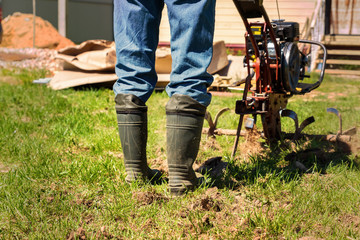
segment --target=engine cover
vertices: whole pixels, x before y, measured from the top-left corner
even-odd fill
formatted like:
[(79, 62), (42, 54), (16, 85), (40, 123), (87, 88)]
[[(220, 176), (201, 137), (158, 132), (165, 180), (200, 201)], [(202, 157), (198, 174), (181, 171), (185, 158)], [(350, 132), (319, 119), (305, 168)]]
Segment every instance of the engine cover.
[(275, 35), (280, 41), (293, 42), (298, 41), (299, 39), (299, 23), (295, 22), (286, 22), (283, 20), (276, 20), (272, 22), (271, 22)]

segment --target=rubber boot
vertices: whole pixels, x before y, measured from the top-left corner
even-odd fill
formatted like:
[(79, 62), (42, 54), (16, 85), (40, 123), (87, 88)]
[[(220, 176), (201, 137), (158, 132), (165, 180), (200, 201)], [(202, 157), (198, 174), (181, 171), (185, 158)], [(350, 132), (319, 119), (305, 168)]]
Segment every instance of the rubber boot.
[(192, 167), (198, 153), (206, 107), (187, 95), (174, 94), (170, 99), (166, 106), (167, 124), (167, 157), (169, 173), (169, 189), (171, 194), (176, 195), (181, 195), (190, 190), (192, 190), (200, 184)]
[(161, 174), (158, 170), (153, 170), (148, 167), (146, 154), (147, 134), (147, 106), (137, 97), (131, 94), (118, 94), (115, 99), (116, 105), (115, 105), (117, 116), (118, 127), (124, 158), (125, 169), (127, 174), (125, 181), (129, 183), (139, 180), (148, 180), (155, 181), (160, 178)]

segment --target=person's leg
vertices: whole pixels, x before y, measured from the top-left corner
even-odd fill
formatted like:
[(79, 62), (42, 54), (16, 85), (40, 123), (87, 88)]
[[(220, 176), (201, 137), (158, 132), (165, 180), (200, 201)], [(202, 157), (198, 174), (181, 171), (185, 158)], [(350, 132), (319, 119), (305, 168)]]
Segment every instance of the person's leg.
[(157, 81), (157, 76), (155, 70), (155, 52), (158, 44), (159, 28), (161, 17), (161, 13), (164, 5), (163, 0), (114, 0), (114, 36), (116, 47), (117, 63), (115, 69), (118, 79), (113, 87), (115, 95), (122, 93), (125, 94), (132, 94), (139, 97), (145, 104), (153, 91)]
[(207, 72), (207, 68), (211, 62), (213, 41), (215, 14), (215, 0), (164, 0), (167, 6), (171, 35), (172, 70), (169, 83), (166, 90), (170, 97), (174, 94), (183, 94), (191, 97), (203, 105), (208, 106), (211, 100), (211, 95), (207, 93), (207, 89), (211, 84), (214, 78)]
[(163, 6), (163, 0), (114, 0), (114, 36), (116, 45), (117, 63), (115, 68), (118, 78), (114, 86), (115, 99), (118, 125), (120, 139), (124, 156), (124, 160), (127, 176), (125, 181), (130, 182), (140, 179), (152, 179), (155, 175), (160, 176), (159, 172), (149, 169), (146, 157), (147, 131), (147, 108), (145, 104), (153, 91), (156, 84), (157, 78), (155, 70), (155, 53), (158, 42), (158, 32)]
[(184, 193), (188, 190), (194, 189), (199, 183), (192, 166), (197, 156), (200, 142), (202, 129), (206, 107), (190, 97), (186, 95), (174, 94), (170, 99), (166, 106), (167, 124), (166, 123), (167, 133), (167, 158), (169, 173), (169, 192), (175, 195), (180, 195)]
[(119, 94), (115, 97), (116, 104), (115, 104), (117, 116), (118, 128), (124, 159), (125, 168), (127, 175), (125, 180), (129, 183), (139, 180), (149, 180), (156, 181), (161, 177), (161, 173), (159, 171), (149, 168), (147, 164), (146, 149), (148, 129), (147, 128), (147, 107), (137, 96), (130, 94)]
[(212, 77), (206, 70), (211, 61), (213, 40), (215, 5), (215, 0), (164, 0), (168, 8), (169, 19), (171, 30), (172, 70), (170, 83), (166, 89), (170, 99), (166, 106), (167, 124), (167, 156), (169, 171), (169, 188), (171, 193), (175, 195), (180, 195), (198, 185), (198, 181), (192, 166), (197, 156), (200, 142), (202, 129), (206, 108), (210, 103), (211, 99), (211, 95), (207, 93), (207, 88), (213, 81)]

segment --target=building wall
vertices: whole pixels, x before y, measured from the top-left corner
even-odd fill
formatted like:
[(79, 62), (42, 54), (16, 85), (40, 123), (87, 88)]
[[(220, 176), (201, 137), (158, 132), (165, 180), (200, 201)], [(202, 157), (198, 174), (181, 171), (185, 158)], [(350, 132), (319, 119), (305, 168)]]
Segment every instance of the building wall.
[[(90, 39), (100, 39), (113, 40), (112, 13), (113, 9), (112, 0), (68, 0), (67, 13), (67, 37), (77, 43)], [(244, 43), (244, 36), (245, 30), (241, 19), (234, 5), (232, 0), (217, 0), (216, 11), (215, 41), (223, 40), (228, 44), (240, 44)], [(315, 0), (304, 0), (300, 1), (290, 0), (278, 0), (280, 13), (280, 18), (290, 21), (295, 21), (300, 23), (300, 30), (305, 22), (307, 17), (311, 17), (315, 7)], [(37, 6), (37, 15), (49, 21), (57, 28), (58, 23), (57, 14), (57, 0), (36, 0)], [(3, 0), (3, 15), (4, 17), (15, 12), (32, 13), (32, 0)], [(170, 28), (167, 19), (167, 11), (165, 7), (160, 28), (160, 42), (170, 43)], [(265, 0), (264, 5), (270, 19), (278, 19), (276, 4), (276, 0)]]
[[(215, 35), (214, 38), (215, 41), (224, 40), (228, 44), (243, 44), (245, 31), (244, 25), (238, 12), (232, 0), (217, 0), (216, 7)], [(289, 21), (299, 22), (301, 31), (307, 17), (311, 17), (315, 7), (316, 0), (304, 0), (300, 1), (290, 0), (278, 0), (280, 14), (280, 18)], [(160, 42), (170, 42), (170, 30), (166, 8), (163, 13), (160, 31)], [(270, 19), (279, 19), (275, 0), (264, 0), (264, 5)]]

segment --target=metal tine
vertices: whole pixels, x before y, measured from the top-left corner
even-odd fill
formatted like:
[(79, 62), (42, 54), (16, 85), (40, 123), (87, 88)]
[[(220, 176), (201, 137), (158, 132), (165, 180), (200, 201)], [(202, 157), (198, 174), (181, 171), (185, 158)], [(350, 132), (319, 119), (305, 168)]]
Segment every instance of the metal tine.
[(302, 130), (310, 124), (314, 122), (315, 122), (315, 118), (312, 116), (310, 117), (309, 117), (303, 121), (300, 125), (299, 130), (299, 135), (302, 131)]
[(309, 117), (302, 122), (299, 127), (297, 114), (293, 111), (288, 109), (285, 109), (281, 111), (281, 117), (288, 117), (294, 120), (295, 124), (295, 133), (293, 139), (293, 140), (297, 140), (299, 137), (303, 129), (313, 122), (315, 122), (315, 118), (313, 116)]
[(208, 136), (216, 137), (215, 136), (215, 132), (219, 117), (225, 112), (230, 110), (230, 108), (222, 108), (216, 115), (214, 121), (212, 119), (210, 112), (206, 111), (205, 115), (205, 119), (208, 121), (209, 127)]
[(219, 117), (224, 113), (227, 111), (230, 111), (230, 108), (224, 108), (220, 110), (216, 115), (214, 121), (214, 127), (216, 128), (218, 121)]
[(294, 111), (287, 109), (282, 109), (280, 113), (281, 117), (288, 117), (294, 120), (295, 128), (295, 135), (297, 135), (299, 130), (298, 118), (296, 113)]
[(214, 130), (215, 132), (215, 126), (210, 113), (207, 110), (205, 113), (205, 118), (207, 121), (209, 125), (208, 137), (212, 136), (213, 138), (215, 135)]
[(336, 115), (339, 119), (339, 130), (337, 134), (337, 138), (340, 135), (342, 135), (342, 118), (340, 113), (337, 109), (333, 108), (327, 108), (327, 112), (330, 113), (332, 113)]

